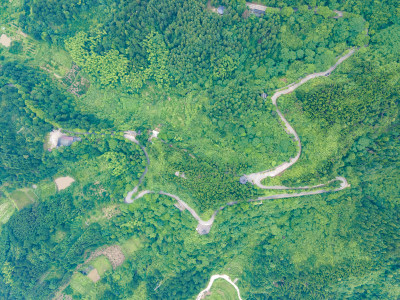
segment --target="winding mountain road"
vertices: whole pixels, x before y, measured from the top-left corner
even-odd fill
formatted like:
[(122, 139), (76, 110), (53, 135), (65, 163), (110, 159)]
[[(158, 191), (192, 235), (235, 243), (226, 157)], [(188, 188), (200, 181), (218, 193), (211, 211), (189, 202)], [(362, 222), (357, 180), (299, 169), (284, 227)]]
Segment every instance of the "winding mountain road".
[[(291, 194), (286, 193), (259, 197), (255, 199), (248, 199), (249, 202), (298, 197), (309, 195), (315, 195), (325, 193), (339, 191), (351, 186), (344, 177), (336, 177), (325, 184), (321, 184), (312, 186), (292, 187), (280, 186), (265, 186), (260, 182), (268, 177), (274, 177), (280, 174), (297, 162), (301, 155), (302, 147), (300, 139), (297, 133), (289, 123), (279, 109), (277, 103), (278, 98), (283, 95), (289, 94), (305, 83), (312, 79), (324, 76), (328, 76), (343, 62), (355, 53), (355, 49), (351, 49), (348, 53), (340, 57), (334, 65), (325, 71), (311, 74), (302, 79), (298, 83), (293, 83), (275, 92), (271, 98), (272, 102), (275, 107), (278, 114), (284, 125), (287, 133), (293, 135), (298, 147), (298, 151), (295, 157), (290, 158), (289, 162), (285, 162), (275, 168), (246, 175), (244, 175), (248, 181), (262, 189), (279, 190), (296, 190), (321, 188), (326, 186), (335, 181), (341, 181), (340, 187), (330, 190), (324, 189), (320, 189), (312, 191), (307, 191)], [(196, 228), (197, 232), (202, 235), (209, 233), (218, 212), (229, 206), (235, 205), (239, 201), (232, 201), (214, 211), (209, 220), (202, 220), (194, 209), (176, 195), (162, 191), (156, 192), (148, 190), (143, 190), (138, 193), (139, 188), (143, 181), (148, 171), (150, 164), (150, 159), (144, 146), (140, 144), (136, 137), (136, 131), (124, 131), (124, 138), (135, 143), (141, 148), (145, 155), (147, 162), (145, 170), (140, 177), (138, 185), (135, 186), (133, 190), (129, 192), (125, 198), (125, 203), (132, 203), (136, 200), (141, 198), (147, 194), (158, 194), (173, 198), (179, 203), (180, 207), (189, 211), (193, 218), (197, 220), (198, 224)], [(237, 293), (239, 300), (242, 300), (239, 289), (236, 284), (232, 281), (228, 275), (217, 275), (212, 276), (207, 287), (197, 295), (196, 300), (200, 300), (204, 298), (211, 288), (216, 279), (224, 279), (234, 287)], [(72, 132), (74, 131), (63, 130), (66, 132), (78, 135), (115, 135), (116, 132), (106, 133)], [(136, 193), (137, 195), (133, 198)]]
[[(301, 155), (302, 147), (300, 139), (297, 133), (289, 123), (283, 115), (279, 109), (277, 104), (277, 100), (280, 96), (288, 94), (296, 90), (296, 89), (310, 80), (316, 78), (323, 76), (328, 76), (344, 61), (354, 54), (355, 49), (351, 49), (347, 54), (340, 57), (336, 63), (326, 71), (311, 74), (302, 79), (298, 83), (293, 83), (282, 89), (275, 92), (271, 98), (272, 102), (275, 107), (278, 114), (282, 121), (285, 125), (286, 133), (293, 135), (298, 147), (298, 151), (295, 157), (290, 158), (289, 162), (285, 162), (273, 169), (263, 171), (246, 175), (245, 174), (246, 179), (259, 187), (263, 189), (297, 189), (295, 188), (286, 187), (278, 186), (265, 186), (260, 182), (264, 179), (268, 177), (274, 177), (280, 174), (297, 162)], [(309, 188), (308, 186), (303, 188)]]
[[(345, 178), (339, 176), (325, 184), (321, 184), (312, 186), (295, 187), (277, 186), (264, 186), (261, 182), (264, 178), (277, 176), (297, 162), (301, 154), (301, 142), (297, 133), (285, 118), (277, 106), (277, 100), (280, 96), (288, 94), (292, 92), (302, 85), (312, 79), (324, 76), (328, 76), (344, 61), (354, 54), (355, 49), (351, 49), (348, 53), (340, 57), (335, 64), (326, 71), (310, 74), (296, 83), (291, 84), (286, 87), (275, 92), (271, 98), (273, 104), (276, 108), (278, 114), (284, 124), (287, 133), (293, 135), (298, 145), (298, 151), (295, 157), (273, 169), (245, 175), (248, 181), (262, 189), (281, 190), (295, 190), (321, 188), (326, 186), (335, 181), (341, 181), (340, 187), (330, 190), (324, 189), (320, 189), (312, 191), (307, 191), (291, 194), (286, 193), (260, 197), (246, 201), (250, 202), (277, 199), (297, 197), (340, 191), (350, 186)], [(214, 211), (210, 219), (203, 221), (194, 209), (176, 195), (161, 191), (158, 192), (146, 190), (139, 192), (136, 197), (132, 199), (132, 196), (138, 192), (138, 186), (129, 192), (125, 200), (126, 203), (131, 203), (149, 193), (155, 193), (173, 198), (197, 220), (198, 224), (196, 229), (199, 234), (209, 234), (213, 223), (218, 212), (229, 206), (236, 205), (238, 201), (230, 202)], [(149, 165), (150, 161), (144, 147), (138, 144), (145, 153)], [(125, 135), (126, 138), (136, 143), (138, 143), (133, 137)]]
[[(287, 133), (293, 135), (298, 147), (298, 151), (295, 157), (290, 158), (289, 162), (285, 162), (275, 168), (246, 175), (244, 175), (248, 181), (262, 189), (279, 190), (300, 190), (320, 188), (324, 187), (335, 181), (341, 181), (340, 187), (330, 190), (324, 189), (320, 189), (312, 191), (307, 191), (291, 194), (286, 193), (259, 197), (255, 199), (247, 199), (248, 202), (277, 199), (297, 197), (340, 191), (350, 186), (344, 177), (337, 177), (325, 184), (321, 184), (312, 186), (295, 187), (277, 186), (265, 186), (260, 182), (267, 177), (274, 177), (280, 174), (297, 162), (300, 157), (302, 148), (300, 139), (297, 133), (285, 118), (279, 109), (277, 104), (277, 100), (280, 96), (288, 94), (294, 91), (299, 87), (312, 79), (324, 76), (328, 76), (344, 61), (355, 53), (355, 49), (351, 49), (348, 53), (340, 57), (334, 65), (325, 71), (311, 74), (300, 80), (299, 82), (293, 83), (275, 92), (271, 98), (272, 102), (275, 107), (278, 114), (284, 125)], [(232, 201), (214, 211), (209, 220), (202, 220), (194, 209), (176, 195), (162, 191), (154, 192), (156, 191), (144, 190), (139, 192), (139, 188), (143, 181), (148, 171), (150, 164), (150, 159), (144, 146), (139, 143), (136, 139), (136, 131), (124, 131), (124, 138), (135, 143), (141, 148), (145, 155), (147, 161), (147, 165), (139, 180), (139, 183), (129, 192), (125, 198), (125, 203), (132, 203), (136, 200), (141, 198), (147, 194), (154, 193), (170, 197), (176, 200), (182, 208), (188, 210), (191, 215), (199, 222), (196, 229), (199, 234), (208, 234), (211, 229), (213, 223), (218, 212), (229, 206), (235, 205), (239, 201)], [(115, 135), (115, 131), (108, 133), (102, 133), (76, 132), (64, 130), (66, 132), (79, 135)]]
[[(304, 190), (322, 188), (336, 181), (340, 181), (340, 187), (331, 190), (325, 189), (321, 189), (290, 194), (286, 193), (259, 197), (255, 199), (247, 199), (248, 202), (277, 199), (298, 197), (339, 191), (351, 186), (344, 177), (336, 177), (325, 184), (321, 184), (312, 186), (292, 187), (280, 186), (266, 186), (261, 183), (266, 177), (274, 177), (280, 174), (289, 168), (297, 162), (301, 155), (302, 147), (300, 139), (297, 133), (287, 120), (279, 109), (277, 103), (279, 97), (293, 92), (299, 87), (312, 79), (324, 76), (328, 76), (343, 62), (355, 53), (355, 49), (351, 49), (348, 53), (340, 57), (334, 65), (325, 71), (311, 74), (297, 82), (276, 91), (271, 98), (272, 102), (276, 109), (277, 113), (285, 126), (285, 129), (288, 134), (293, 135), (294, 139), (297, 143), (298, 150), (295, 156), (275, 168), (246, 175), (243, 176), (251, 183), (262, 189), (277, 190)], [(145, 147), (136, 140), (136, 133), (133, 131), (124, 131), (124, 138), (135, 143), (141, 148), (145, 155), (148, 164), (139, 179), (139, 183), (129, 192), (125, 198), (125, 203), (132, 203), (137, 200), (148, 194), (158, 194), (173, 198), (178, 202), (180, 207), (186, 209), (197, 220), (198, 224), (196, 229), (199, 234), (207, 234), (210, 230), (218, 212), (229, 206), (235, 205), (239, 201), (232, 201), (214, 211), (209, 220), (202, 220), (195, 210), (176, 195), (161, 191), (157, 192), (148, 190), (143, 190), (139, 192), (139, 188), (143, 181), (148, 171), (150, 164), (150, 159)], [(196, 300), (202, 300), (210, 290), (213, 284), (216, 279), (224, 279), (234, 287), (237, 293), (239, 300), (242, 300), (239, 289), (236, 284), (232, 281), (228, 275), (217, 275), (211, 276), (208, 286), (197, 295)], [(265, 11), (268, 7), (252, 3), (245, 3), (251, 9)], [(71, 133), (88, 135), (92, 134), (103, 135), (113, 135), (117, 132), (105, 133), (91, 133), (87, 132), (83, 133), (77, 132), (65, 131)], [(343, 17), (343, 12), (339, 11), (334, 11), (337, 15), (333, 18), (339, 18)]]

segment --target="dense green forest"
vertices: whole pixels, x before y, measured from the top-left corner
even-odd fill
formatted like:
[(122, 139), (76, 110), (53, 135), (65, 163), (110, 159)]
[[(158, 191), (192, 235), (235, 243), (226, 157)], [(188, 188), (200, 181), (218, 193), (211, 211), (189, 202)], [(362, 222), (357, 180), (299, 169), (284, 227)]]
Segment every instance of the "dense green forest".
[[(0, 299), (43, 299), (69, 297), (76, 299), (195, 299), (213, 274), (227, 274), (236, 281), (243, 299), (398, 299), (400, 295), (399, 172), (400, 132), (398, 111), (400, 94), (400, 4), (394, 0), (369, 1), (309, 0), (259, 1), (268, 7), (262, 16), (253, 15), (244, 1), (228, 0), (155, 1), (93, 0), (0, 0), (0, 173)], [(242, 175), (274, 168), (295, 156), (299, 145), (285, 131), (270, 97), (274, 92), (312, 73), (326, 70), (351, 48), (356, 52), (328, 76), (315, 78), (279, 100), (277, 105), (301, 138), (302, 152), (299, 161), (280, 175), (263, 180), (264, 185), (308, 186), (326, 183), (337, 176), (344, 176), (351, 186), (338, 191), (300, 197), (250, 202), (246, 200), (283, 193), (238, 182)], [(197, 222), (188, 211), (180, 211), (176, 201), (159, 191), (178, 195), (206, 221), (218, 209), (228, 203), (235, 203), (218, 212), (209, 234), (201, 235), (195, 230)], [(58, 128), (80, 139), (71, 145), (48, 150), (49, 132)], [(75, 182), (65, 190), (57, 190), (53, 180), (62, 176), (72, 176)], [(128, 204), (124, 203), (127, 192), (154, 191)], [(126, 130), (136, 131), (135, 141), (123, 137)], [(225, 11), (221, 16), (214, 10), (223, 4)], [(22, 203), (21, 194), (31, 196), (31, 200)], [(116, 249), (110, 257), (107, 249)]]

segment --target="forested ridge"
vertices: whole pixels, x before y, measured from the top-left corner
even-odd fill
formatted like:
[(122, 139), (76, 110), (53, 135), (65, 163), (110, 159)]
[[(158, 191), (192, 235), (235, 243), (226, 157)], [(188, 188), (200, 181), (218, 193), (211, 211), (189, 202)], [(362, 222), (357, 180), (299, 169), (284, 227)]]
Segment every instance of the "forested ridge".
[[(0, 33), (12, 38), (10, 46), (0, 46), (0, 299), (46, 299), (62, 295), (78, 299), (193, 299), (206, 285), (212, 274), (227, 274), (236, 281), (243, 299), (396, 299), (400, 298), (399, 173), (400, 136), (398, 113), (400, 90), (400, 7), (398, 1), (262, 0), (269, 8), (260, 17), (251, 13), (244, 2), (235, 0), (208, 1), (41, 0), (1, 1)], [(284, 130), (270, 98), (274, 91), (313, 73), (328, 69), (350, 48), (356, 53), (328, 76), (314, 79), (279, 99), (279, 108), (298, 133), (302, 142), (302, 156), (296, 164), (278, 176), (266, 179), (266, 185), (307, 186), (327, 182), (337, 176), (345, 176), (351, 187), (334, 193), (250, 203), (245, 200), (275, 194), (238, 181), (242, 175), (273, 168), (295, 156), (297, 144)], [(239, 202), (220, 211), (209, 234), (200, 236), (195, 230), (196, 222), (187, 211), (180, 211), (176, 201), (158, 191), (179, 195), (206, 220), (217, 209), (233, 201)], [(48, 133), (59, 128), (82, 139), (69, 146), (48, 150)], [(110, 246), (120, 247), (124, 263), (116, 266), (105, 255), (90, 260), (90, 254)], [(126, 194), (137, 186), (154, 192), (129, 204), (123, 203)], [(67, 190), (57, 191), (52, 179), (69, 175), (76, 180)], [(20, 207), (18, 195), (28, 190), (34, 191), (34, 200)], [(135, 130), (137, 144), (123, 137), (125, 130)], [(99, 282), (86, 276), (94, 268), (99, 273)], [(13, 208), (7, 218), (3, 217), (7, 200)], [(225, 6), (222, 16), (212, 9)], [(147, 165), (148, 173), (137, 185)], [(211, 299), (223, 290), (212, 290)], [(147, 150), (150, 165), (141, 146)]]

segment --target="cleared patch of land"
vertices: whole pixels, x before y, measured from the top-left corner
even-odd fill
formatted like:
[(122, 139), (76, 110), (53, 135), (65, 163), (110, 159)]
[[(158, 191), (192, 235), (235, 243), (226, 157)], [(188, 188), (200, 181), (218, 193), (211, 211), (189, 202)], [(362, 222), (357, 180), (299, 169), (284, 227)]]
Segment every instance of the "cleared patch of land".
[[(90, 255), (86, 260), (85, 263), (87, 263), (100, 256), (103, 255), (108, 258), (111, 264), (113, 269), (114, 269), (119, 266), (124, 262), (125, 258), (125, 256), (120, 246), (118, 245), (114, 245), (106, 247), (102, 247), (98, 249), (92, 253)], [(77, 270), (80, 266), (80, 264), (77, 268)]]
[(92, 281), (89, 277), (84, 275), (80, 273), (75, 273), (72, 277), (70, 282), (70, 286), (74, 291), (74, 292), (78, 293), (87, 297), (87, 299), (95, 299), (96, 295), (96, 290), (94, 285)]
[(6, 47), (10, 47), (12, 41), (10, 37), (9, 38), (6, 34), (2, 34), (0, 37), (0, 44)]
[(120, 246), (115, 245), (109, 247), (104, 250), (103, 249), (103, 254), (109, 259), (113, 268), (114, 269), (119, 266), (124, 262), (125, 258)]
[(89, 279), (95, 283), (101, 279), (99, 274), (96, 268), (95, 268), (87, 275)]
[(139, 239), (135, 237), (133, 237), (125, 241), (121, 246), (121, 248), (125, 256), (130, 256), (142, 246), (142, 245)]
[[(89, 264), (95, 268), (98, 275), (101, 276), (109, 270), (113, 269), (112, 268), (112, 266), (109, 260), (103, 255), (101, 255), (93, 260), (93, 261)], [(89, 272), (89, 274), (88, 277), (90, 274)]]
[(75, 181), (72, 177), (68, 176), (64, 177), (60, 177), (56, 179), (55, 180), (56, 185), (58, 190), (59, 191), (63, 190), (67, 188)]

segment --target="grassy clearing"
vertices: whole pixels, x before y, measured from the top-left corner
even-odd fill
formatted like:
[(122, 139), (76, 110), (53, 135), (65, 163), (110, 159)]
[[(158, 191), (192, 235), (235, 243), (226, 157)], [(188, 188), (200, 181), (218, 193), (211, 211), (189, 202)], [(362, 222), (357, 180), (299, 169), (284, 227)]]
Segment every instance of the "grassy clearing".
[(221, 269), (221, 274), (225, 274), (229, 275), (232, 280), (236, 278), (240, 278), (243, 274), (243, 267), (246, 263), (246, 258), (241, 256), (236, 258), (234, 259), (236, 260), (231, 261)]
[(121, 246), (123, 252), (126, 257), (128, 257), (130, 256), (142, 246), (142, 245), (141, 241), (137, 238), (135, 237), (133, 237), (128, 240), (124, 242)]
[(44, 43), (40, 43), (40, 46), (34, 58), (34, 63), (39, 66), (45, 67), (46, 69), (50, 70), (50, 72), (62, 77), (68, 72), (72, 64), (72, 59), (66, 51), (59, 47), (53, 46), (55, 45), (50, 46)]
[(90, 265), (97, 269), (99, 275), (102, 276), (107, 272), (107, 271), (112, 270), (112, 266), (110, 262), (105, 256), (101, 255), (90, 262)]
[(62, 241), (66, 236), (66, 232), (62, 230), (57, 230), (55, 234), (54, 235), (53, 234), (51, 238), (54, 242), (58, 243)]
[(56, 194), (57, 190), (54, 181), (48, 180), (44, 180), (38, 184), (38, 187), (36, 192), (39, 196), (41, 198), (46, 198), (52, 195)]
[(238, 298), (237, 293), (234, 287), (229, 283), (222, 279), (217, 279), (213, 284), (213, 285), (210, 291), (211, 291), (211, 295), (205, 298), (208, 300), (237, 300)]
[(70, 283), (70, 287), (73, 289), (74, 293), (75, 293), (86, 296), (88, 300), (89, 299), (95, 299), (97, 294), (96, 291), (94, 283), (86, 276), (80, 273), (75, 273), (72, 277)]
[(35, 199), (36, 196), (34, 195), (32, 190), (28, 189), (22, 189), (14, 191), (13, 191), (9, 196), (14, 203), (17, 209), (20, 210), (29, 205), (33, 203), (34, 203)]
[(49, 45), (45, 42), (37, 41), (30, 36), (22, 32), (20, 28), (12, 23), (7, 24), (0, 25), (0, 34), (4, 33), (12, 39), (12, 41), (18, 41), (22, 43), (23, 49), (21, 53), (17, 54), (12, 54), (7, 51), (3, 51), (2, 55), (9, 56), (13, 59), (19, 59), (21, 60), (30, 59), (29, 65), (30, 64), (41, 68), (57, 78), (63, 77), (69, 70), (72, 64), (72, 59), (68, 53), (60, 47), (53, 45)]

